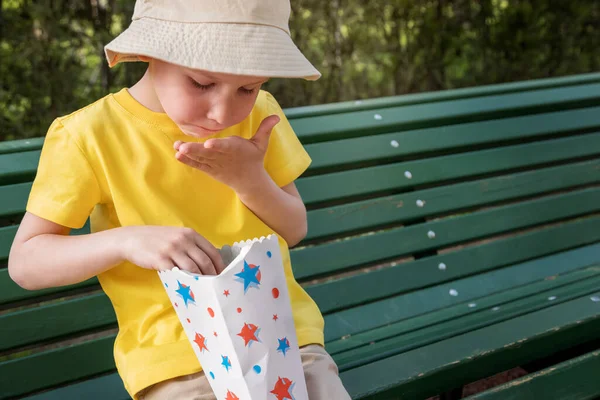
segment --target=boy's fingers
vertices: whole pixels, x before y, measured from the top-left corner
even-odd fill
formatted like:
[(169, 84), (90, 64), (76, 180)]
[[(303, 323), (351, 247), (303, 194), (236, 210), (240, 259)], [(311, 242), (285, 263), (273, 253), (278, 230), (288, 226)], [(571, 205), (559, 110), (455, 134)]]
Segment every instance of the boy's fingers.
[(180, 153), (177, 153), (176, 158), (181, 162), (189, 166), (200, 170), (206, 172), (210, 172), (211, 168), (208, 164), (204, 163), (194, 160), (187, 156)]
[(216, 157), (213, 151), (206, 148), (203, 144), (199, 143), (186, 143), (179, 146), (178, 152), (188, 156), (195, 159), (201, 158), (208, 159), (215, 159)]
[(276, 115), (272, 115), (265, 118), (261, 123), (257, 131), (251, 140), (258, 144), (265, 147), (268, 143), (268, 140), (273, 128), (280, 122), (280, 117)]
[(211, 260), (216, 270), (216, 273), (219, 273), (226, 268), (225, 267), (220, 254), (218, 250), (207, 240), (201, 236), (197, 234), (196, 241), (197, 246), (198, 245), (199, 249), (203, 251)]
[(217, 273), (216, 269), (212, 261), (209, 256), (204, 253), (199, 247), (194, 247), (188, 250), (188, 255), (195, 263), (199, 267), (201, 272), (205, 275), (216, 275)]
[(173, 146), (175, 150), (179, 150), (180, 147), (183, 142), (181, 141), (177, 141), (173, 144), (175, 145)]
[(173, 258), (175, 265), (179, 268), (183, 270), (195, 273), (202, 273), (200, 266), (190, 257), (185, 254), (176, 254)]
[(232, 146), (231, 140), (228, 140), (228, 138), (225, 138), (221, 139), (210, 139), (205, 142), (203, 146), (206, 149), (210, 151), (227, 152), (231, 150)]
[(155, 269), (159, 270), (160, 271), (164, 271), (171, 270), (174, 266), (173, 261), (167, 258), (161, 258), (155, 267)]

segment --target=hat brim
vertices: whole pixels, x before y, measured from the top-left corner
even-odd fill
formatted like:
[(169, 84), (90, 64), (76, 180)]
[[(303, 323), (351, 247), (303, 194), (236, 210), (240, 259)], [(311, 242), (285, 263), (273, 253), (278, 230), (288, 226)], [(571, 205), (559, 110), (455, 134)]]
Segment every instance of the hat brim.
[(268, 25), (222, 23), (182, 23), (146, 18), (133, 21), (129, 27), (105, 47), (106, 57), (111, 67), (121, 62), (139, 61), (138, 56), (146, 56), (189, 68), (224, 73), (268, 77), (301, 78), (308, 80), (316, 80), (322, 75), (304, 56), (284, 30)]

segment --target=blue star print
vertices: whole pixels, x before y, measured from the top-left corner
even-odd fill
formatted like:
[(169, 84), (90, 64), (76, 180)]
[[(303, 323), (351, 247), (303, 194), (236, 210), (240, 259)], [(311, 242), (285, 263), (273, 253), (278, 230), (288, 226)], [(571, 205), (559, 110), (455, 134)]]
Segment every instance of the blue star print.
[(239, 278), (238, 281), (244, 282), (244, 293), (246, 293), (249, 287), (254, 287), (258, 288), (260, 284), (261, 275), (260, 274), (260, 266), (250, 265), (244, 260), (244, 267), (240, 273), (234, 275)]
[(279, 345), (279, 346), (277, 349), (277, 351), (282, 352), (285, 357), (286, 351), (288, 351), (290, 347), (289, 342), (285, 336), (284, 338), (280, 339), (278, 339)]
[(222, 365), (226, 368), (227, 372), (228, 372), (231, 367), (231, 362), (229, 360), (228, 356), (222, 356), (222, 361), (221, 365)]
[(176, 291), (183, 299), (186, 307), (188, 306), (188, 302), (195, 303), (195, 299), (194, 295), (189, 286), (187, 286), (178, 281), (177, 282), (179, 286), (177, 290)]

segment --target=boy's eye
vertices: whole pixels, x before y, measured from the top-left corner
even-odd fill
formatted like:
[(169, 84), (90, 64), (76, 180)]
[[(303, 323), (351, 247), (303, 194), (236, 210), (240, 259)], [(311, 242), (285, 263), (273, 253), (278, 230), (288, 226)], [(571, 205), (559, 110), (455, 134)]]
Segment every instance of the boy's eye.
[(249, 95), (253, 94), (255, 91), (255, 89), (247, 89), (242, 87), (242, 88), (239, 89), (242, 94)]
[(198, 88), (202, 90), (207, 90), (213, 87), (214, 85), (214, 83), (208, 84), (209, 85), (204, 85), (198, 82), (193, 79), (190, 79), (193, 85)]

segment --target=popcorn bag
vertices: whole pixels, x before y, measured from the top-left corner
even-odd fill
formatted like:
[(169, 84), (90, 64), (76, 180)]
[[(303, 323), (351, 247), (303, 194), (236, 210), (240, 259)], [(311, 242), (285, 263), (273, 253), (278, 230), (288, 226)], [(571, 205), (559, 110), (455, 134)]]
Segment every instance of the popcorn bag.
[(160, 277), (191, 344), (217, 399), (222, 400), (260, 400), (264, 399), (283, 400), (307, 400), (308, 397), (277, 235), (271, 235), (266, 238), (250, 240), (220, 249), (226, 268), (219, 276), (204, 276), (177, 269), (159, 272)]

